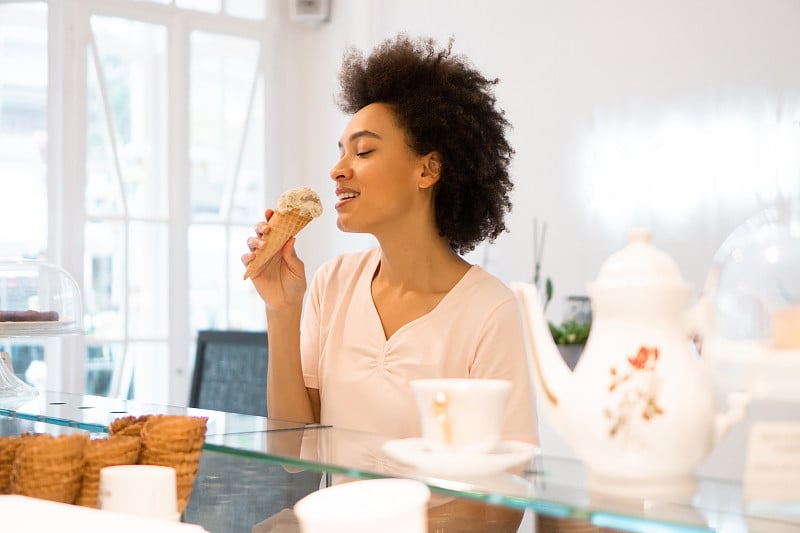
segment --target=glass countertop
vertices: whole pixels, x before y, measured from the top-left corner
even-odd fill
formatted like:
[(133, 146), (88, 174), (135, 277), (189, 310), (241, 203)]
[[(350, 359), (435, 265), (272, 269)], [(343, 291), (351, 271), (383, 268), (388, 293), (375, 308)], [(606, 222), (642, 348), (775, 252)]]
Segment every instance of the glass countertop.
[(737, 532), (744, 531), (773, 532), (800, 531), (800, 502), (750, 502), (745, 500), (740, 481), (698, 476), (692, 491), (655, 498), (622, 497), (592, 492), (586, 489), (586, 472), (580, 461), (537, 454), (528, 461), (492, 475), (469, 475), (469, 465), (465, 463), (464, 475), (433, 476), (389, 457), (383, 450), (383, 445), (391, 439), (385, 436), (320, 425), (309, 425), (244, 415), (182, 407), (163, 406), (101, 397), (47, 392), (17, 406), (0, 406), (0, 416), (52, 424), (94, 432), (106, 432), (111, 421), (122, 416), (152, 414), (173, 414), (208, 417), (208, 430), (204, 446), (206, 450), (283, 465), (288, 470), (308, 470), (326, 473), (331, 484), (340, 479), (387, 477), (418, 478), (440, 494), (484, 501), (555, 517), (585, 520), (597, 526), (630, 531), (704, 531)]

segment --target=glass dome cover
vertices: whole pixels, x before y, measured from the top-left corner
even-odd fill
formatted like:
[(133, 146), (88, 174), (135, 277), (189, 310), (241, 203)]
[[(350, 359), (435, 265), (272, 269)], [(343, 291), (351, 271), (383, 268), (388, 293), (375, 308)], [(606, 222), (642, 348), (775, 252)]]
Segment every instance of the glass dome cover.
[(82, 303), (79, 288), (73, 277), (61, 267), (40, 261), (22, 259), (0, 260), (0, 337), (56, 336), (83, 333)]
[(795, 379), (800, 368), (800, 203), (787, 201), (775, 205), (751, 217), (733, 231), (716, 252), (705, 288), (709, 301), (707, 330), (703, 336), (703, 355), (734, 381), (737, 388), (746, 388), (769, 395), (798, 395)]

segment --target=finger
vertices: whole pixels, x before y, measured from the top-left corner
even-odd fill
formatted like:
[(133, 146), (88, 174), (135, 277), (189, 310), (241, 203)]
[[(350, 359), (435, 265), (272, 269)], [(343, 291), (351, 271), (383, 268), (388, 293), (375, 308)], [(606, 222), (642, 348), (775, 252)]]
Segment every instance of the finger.
[(255, 250), (263, 248), (265, 244), (265, 241), (257, 237), (248, 237), (247, 241), (247, 245), (251, 253), (255, 251)]
[(246, 266), (252, 261), (255, 256), (256, 255), (252, 252), (248, 253), (246, 253), (241, 256), (241, 260), (244, 265)]
[(255, 225), (254, 229), (257, 236), (260, 237), (262, 236), (269, 231), (270, 226), (265, 222), (259, 222)]
[(265, 210), (265, 218), (267, 221), (271, 219), (272, 215), (274, 214), (274, 210), (269, 208)]

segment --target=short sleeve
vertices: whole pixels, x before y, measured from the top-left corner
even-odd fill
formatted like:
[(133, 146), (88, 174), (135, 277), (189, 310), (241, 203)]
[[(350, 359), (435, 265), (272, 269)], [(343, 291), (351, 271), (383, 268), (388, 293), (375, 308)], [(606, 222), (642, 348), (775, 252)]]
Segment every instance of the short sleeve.
[(499, 304), (487, 318), (484, 324), (470, 371), (470, 377), (479, 378), (508, 379), (513, 383), (505, 411), (503, 439), (537, 443), (535, 399), (533, 393), (527, 356), (525, 351), (524, 334), (518, 306), (512, 297)]
[(324, 286), (324, 272), (321, 268), (316, 273), (312, 281), (303, 312), (301, 327), (301, 361), (304, 381), (307, 388), (319, 389), (319, 363), (321, 346), (320, 323), (320, 306), (321, 296), (320, 292)]

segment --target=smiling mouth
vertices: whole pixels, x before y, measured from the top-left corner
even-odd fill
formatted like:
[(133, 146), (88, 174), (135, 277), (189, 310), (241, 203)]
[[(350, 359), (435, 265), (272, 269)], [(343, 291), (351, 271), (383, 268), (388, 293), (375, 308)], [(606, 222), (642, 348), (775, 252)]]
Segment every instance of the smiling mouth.
[(341, 201), (358, 197), (359, 195), (358, 193), (352, 192), (346, 192), (348, 193), (343, 193), (339, 195), (338, 194), (338, 199)]

